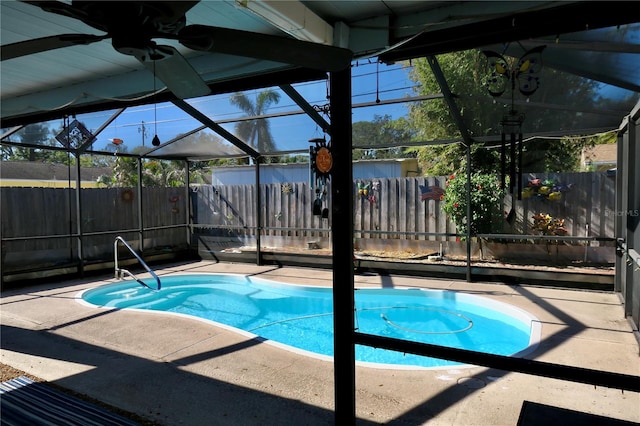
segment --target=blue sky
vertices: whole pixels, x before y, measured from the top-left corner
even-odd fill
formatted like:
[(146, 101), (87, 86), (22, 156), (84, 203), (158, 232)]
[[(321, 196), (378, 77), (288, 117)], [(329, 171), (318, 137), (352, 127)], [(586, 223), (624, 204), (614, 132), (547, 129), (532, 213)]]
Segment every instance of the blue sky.
[[(129, 108), (99, 135), (94, 145), (97, 150), (113, 149), (112, 139), (121, 138), (129, 151), (142, 144), (143, 134), (142, 129), (144, 121), (145, 135), (145, 146), (150, 146), (151, 139), (157, 133), (161, 141), (165, 142), (182, 133), (187, 132), (202, 125), (170, 103)], [(352, 87), (353, 105), (368, 102), (375, 103), (377, 96), (381, 101), (406, 97), (413, 94), (407, 70), (400, 65), (388, 66), (366, 61), (357, 64), (352, 68), (353, 82)], [(270, 119), (270, 125), (278, 150), (308, 150), (308, 140), (323, 135), (321, 130), (306, 114)], [(221, 122), (245, 115), (229, 103), (230, 94), (194, 99), (188, 101), (215, 121)], [(374, 115), (389, 115), (396, 119), (407, 114), (406, 104), (393, 104), (354, 109), (353, 122), (373, 120)], [(295, 85), (296, 90), (312, 105), (324, 105), (328, 103), (326, 81)], [(85, 115), (77, 118), (92, 130), (96, 129), (114, 113), (112, 111)], [(301, 109), (283, 93), (280, 102), (269, 109), (267, 113), (281, 113)], [(234, 124), (222, 124), (226, 129), (233, 133)], [(249, 97), (254, 97), (259, 90), (244, 92)]]

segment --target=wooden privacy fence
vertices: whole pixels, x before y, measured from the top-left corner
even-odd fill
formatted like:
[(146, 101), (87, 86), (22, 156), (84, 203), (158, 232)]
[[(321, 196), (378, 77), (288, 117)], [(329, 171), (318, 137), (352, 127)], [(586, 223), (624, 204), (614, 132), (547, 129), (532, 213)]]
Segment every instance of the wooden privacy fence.
[[(314, 202), (318, 213), (331, 208), (330, 186), (318, 193), (305, 182), (261, 185), (259, 193), (254, 185), (201, 186), (192, 188), (188, 204), (186, 188), (143, 188), (139, 217), (138, 192), (130, 188), (81, 189), (81, 218), (78, 224), (75, 189), (39, 188), (2, 188), (2, 250), (4, 265), (29, 259), (62, 257), (65, 262), (78, 257), (78, 240), (82, 241), (82, 259), (109, 260), (112, 255), (114, 236), (121, 233), (138, 250), (141, 237), (145, 251), (155, 247), (169, 249), (189, 243), (186, 227), (189, 222), (189, 209), (196, 234), (225, 237), (231, 241), (240, 237), (254, 237), (258, 223), (255, 205), (259, 205), (261, 235), (287, 238), (291, 242), (330, 237), (331, 215), (314, 214)], [(446, 189), (444, 177), (379, 179), (353, 182), (355, 238), (369, 240), (410, 240), (455, 241), (456, 228), (443, 211), (438, 190)], [(567, 188), (560, 200), (554, 201), (538, 196), (522, 199), (506, 197), (505, 214), (513, 207), (515, 220), (505, 224), (504, 233), (532, 235), (531, 215), (542, 212), (564, 220), (570, 236), (614, 238), (615, 217), (625, 212), (615, 212), (615, 178), (603, 173), (572, 173), (568, 174), (525, 176), (524, 180), (552, 178)]]
[[(63, 235), (78, 232), (76, 189), (8, 187), (2, 189), (2, 238), (56, 235)], [(81, 222), (83, 234), (108, 231), (137, 229), (140, 225), (138, 218), (138, 191), (133, 188), (93, 188), (81, 190)], [(185, 188), (144, 188), (142, 192), (142, 220), (145, 227), (165, 226), (186, 223)]]
[[(81, 218), (78, 224), (76, 189), (8, 187), (1, 190), (2, 251), (3, 265), (10, 267), (26, 263), (41, 264), (73, 262), (78, 256), (79, 239), (82, 239), (82, 258), (86, 260), (113, 260), (113, 244), (116, 235), (121, 234), (137, 249), (141, 248), (139, 238), (141, 226), (145, 228), (143, 243), (145, 249), (163, 247), (187, 246), (188, 241), (186, 229), (188, 208), (185, 188), (144, 188), (142, 192), (142, 217), (138, 211), (138, 191), (133, 188), (94, 188), (81, 190)], [(153, 229), (173, 225), (177, 227), (166, 229)]]
[[(429, 240), (441, 241), (455, 239), (456, 228), (443, 211), (439, 195), (446, 187), (446, 177), (404, 178), (378, 179), (354, 182), (354, 227), (357, 238)], [(510, 196), (505, 197), (505, 217), (513, 207), (513, 220), (505, 223), (504, 233), (531, 235), (538, 233), (531, 228), (533, 214), (544, 213), (564, 220), (570, 236), (612, 238), (614, 234), (615, 204), (615, 178), (603, 173), (525, 174), (525, 183), (535, 179), (552, 180), (563, 189), (561, 198), (555, 201), (539, 194), (520, 200)], [(260, 185), (260, 224), (262, 235), (300, 237), (326, 236), (331, 227), (331, 219), (314, 214), (313, 206), (320, 195), (322, 208), (330, 208), (330, 185), (324, 197), (304, 182)], [(254, 185), (226, 185), (213, 187), (200, 187), (196, 195), (194, 222), (202, 225), (226, 229), (230, 232), (251, 233), (258, 225), (255, 206), (256, 189)]]

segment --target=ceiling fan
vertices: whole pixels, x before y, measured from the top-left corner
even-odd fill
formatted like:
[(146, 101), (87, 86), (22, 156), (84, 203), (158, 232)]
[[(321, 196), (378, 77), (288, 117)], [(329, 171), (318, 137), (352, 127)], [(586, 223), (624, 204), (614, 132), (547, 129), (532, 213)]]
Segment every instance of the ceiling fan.
[(353, 54), (347, 49), (283, 37), (225, 28), (202, 25), (186, 25), (186, 13), (199, 1), (81, 1), (73, 0), (70, 4), (57, 1), (28, 1), (24, 2), (38, 7), (44, 11), (77, 19), (90, 26), (106, 33), (105, 35), (80, 34), (63, 34), (24, 41), (1, 46), (0, 52), (2, 61), (55, 49), (78, 45), (87, 45), (110, 38), (114, 49), (120, 53), (133, 56), (141, 62), (177, 96), (182, 99), (210, 94), (210, 89), (191, 65), (173, 46), (159, 45), (153, 39), (165, 39), (176, 40), (184, 46), (194, 50), (248, 57), (326, 71), (336, 71), (348, 68)]

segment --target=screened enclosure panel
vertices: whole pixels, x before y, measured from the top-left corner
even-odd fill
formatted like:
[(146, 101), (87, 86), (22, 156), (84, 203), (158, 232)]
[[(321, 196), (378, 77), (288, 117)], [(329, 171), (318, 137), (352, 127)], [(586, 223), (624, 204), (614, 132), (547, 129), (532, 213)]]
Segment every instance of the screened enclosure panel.
[(166, 144), (160, 147), (149, 154), (152, 157), (173, 157), (205, 160), (210, 159), (232, 157), (242, 157), (247, 155), (242, 150), (224, 139), (215, 132), (207, 128), (200, 126), (198, 131)]
[(503, 45), (490, 46), (489, 49), (506, 53), (514, 57), (519, 57), (526, 49), (545, 44), (543, 59), (545, 66), (574, 73), (589, 78), (598, 80), (605, 84), (615, 85), (628, 90), (638, 92), (640, 88), (640, 79), (638, 55), (638, 45), (640, 41), (640, 23), (621, 26), (596, 29), (574, 33), (563, 34), (555, 37), (544, 37), (534, 40), (524, 40), (520, 42)]
[[(488, 91), (474, 96), (456, 93), (456, 103), (462, 113), (464, 122), (470, 130), (473, 137), (479, 141), (498, 140), (501, 133), (523, 132), (525, 138), (536, 136), (570, 136), (589, 135), (617, 129), (620, 124), (620, 116), (623, 111), (630, 111), (640, 98), (640, 94), (617, 88), (589, 79), (549, 68), (543, 68), (539, 76), (539, 86), (536, 92), (530, 95), (525, 95), (520, 92), (517, 86), (512, 90), (510, 82), (502, 96), (492, 97)], [(511, 125), (513, 121), (522, 123), (520, 127)]]
[[(171, 103), (154, 104), (126, 109), (108, 124), (98, 136), (94, 149), (111, 151), (121, 153), (128, 153), (144, 155), (154, 150), (159, 146), (171, 141), (201, 125), (198, 121)], [(107, 115), (100, 115), (95, 121), (102, 119), (104, 123), (112, 117)], [(158, 137), (159, 145), (154, 145), (154, 136)]]

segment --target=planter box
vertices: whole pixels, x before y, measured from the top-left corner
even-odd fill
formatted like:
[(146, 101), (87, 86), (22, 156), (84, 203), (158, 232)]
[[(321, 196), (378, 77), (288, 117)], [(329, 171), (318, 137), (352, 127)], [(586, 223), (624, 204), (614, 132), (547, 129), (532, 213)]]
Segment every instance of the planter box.
[(615, 263), (615, 247), (578, 245), (568, 245), (560, 243), (535, 242), (537, 243), (489, 242), (484, 241), (482, 245), (482, 260), (497, 261), (504, 263), (553, 265), (573, 265), (578, 263), (587, 264), (610, 265)]

